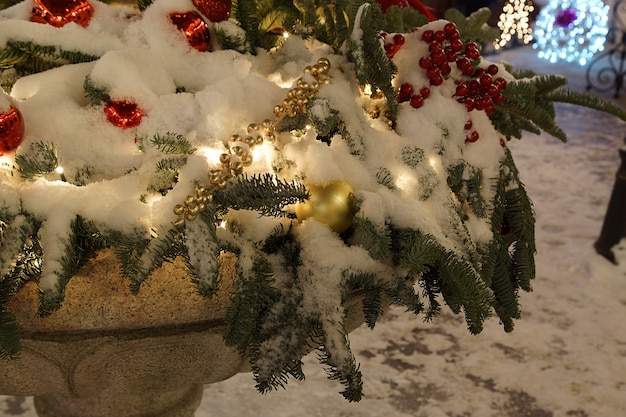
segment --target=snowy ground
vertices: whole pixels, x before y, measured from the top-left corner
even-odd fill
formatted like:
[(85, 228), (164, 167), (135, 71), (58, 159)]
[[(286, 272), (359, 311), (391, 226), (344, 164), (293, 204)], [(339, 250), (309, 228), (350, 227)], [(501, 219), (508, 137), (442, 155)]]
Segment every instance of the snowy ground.
[[(389, 311), (373, 332), (363, 328), (351, 333), (351, 343), (364, 375), (366, 397), (358, 404), (348, 403), (336, 392), (342, 387), (328, 380), (313, 358), (307, 360), (307, 380), (302, 383), (291, 382), (286, 390), (262, 396), (256, 392), (250, 374), (241, 374), (222, 383), (207, 386), (197, 417), (290, 417), (294, 416), (372, 417), (617, 417), (626, 415), (626, 241), (615, 249), (621, 264), (616, 267), (594, 253), (593, 244), (599, 235), (619, 162), (618, 150), (624, 143), (626, 124), (606, 115), (570, 106), (558, 106), (559, 123), (569, 135), (569, 143), (563, 144), (551, 137), (530, 135), (510, 145), (535, 206), (537, 217), (537, 273), (533, 293), (523, 295), (523, 317), (512, 334), (505, 334), (493, 319), (480, 335), (472, 336), (467, 332), (462, 318), (445, 313), (429, 325), (396, 309)], [(561, 73), (568, 76), (572, 87), (585, 89), (585, 69), (569, 64), (551, 65), (537, 60), (531, 48), (519, 48), (489, 59), (510, 61), (518, 68), (529, 67), (541, 73)], [(0, 396), (0, 416), (36, 417), (31, 398)], [(626, 91), (617, 102), (626, 108)], [(611, 92), (603, 97), (613, 99)]]

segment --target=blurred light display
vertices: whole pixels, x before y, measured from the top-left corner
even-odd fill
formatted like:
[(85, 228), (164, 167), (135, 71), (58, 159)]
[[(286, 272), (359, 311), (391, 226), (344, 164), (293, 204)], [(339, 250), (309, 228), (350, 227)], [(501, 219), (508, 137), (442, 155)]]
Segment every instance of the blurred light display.
[(533, 47), (539, 50), (538, 56), (553, 63), (560, 61), (576, 62), (584, 66), (595, 53), (603, 50), (608, 28), (608, 20), (609, 6), (600, 0), (558, 0), (550, 2), (542, 9), (537, 18), (534, 34), (536, 39)]
[(534, 9), (532, 2), (525, 0), (509, 0), (504, 6), (499, 18), (498, 27), (501, 31), (501, 35), (494, 42), (494, 46), (496, 50), (506, 47), (510, 42), (516, 39), (526, 45), (533, 40), (532, 28), (530, 24), (530, 15)]

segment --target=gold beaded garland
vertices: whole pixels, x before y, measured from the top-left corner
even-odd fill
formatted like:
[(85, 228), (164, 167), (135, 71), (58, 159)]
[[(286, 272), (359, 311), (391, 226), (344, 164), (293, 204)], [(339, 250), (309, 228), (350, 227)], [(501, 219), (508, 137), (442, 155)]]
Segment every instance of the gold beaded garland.
[(307, 66), (303, 72), (312, 76), (315, 81), (309, 83), (300, 77), (296, 82), (296, 86), (289, 91), (282, 104), (274, 107), (275, 120), (265, 119), (259, 124), (252, 123), (247, 126), (245, 137), (234, 133), (229, 140), (227, 153), (221, 154), (219, 160), (221, 168), (210, 170), (208, 174), (209, 185), (197, 185), (193, 196), (188, 196), (184, 199), (183, 204), (178, 204), (173, 207), (173, 211), (177, 218), (174, 224), (179, 227), (183, 226), (186, 221), (194, 221), (212, 200), (212, 196), (215, 188), (224, 189), (230, 179), (243, 174), (244, 168), (253, 164), (252, 149), (266, 142), (274, 143), (276, 139), (276, 128), (285, 117), (294, 117), (298, 112), (305, 113), (307, 105), (317, 94), (321, 86), (330, 83), (330, 78), (328, 74), (330, 67), (330, 61), (326, 58), (320, 58), (315, 65)]

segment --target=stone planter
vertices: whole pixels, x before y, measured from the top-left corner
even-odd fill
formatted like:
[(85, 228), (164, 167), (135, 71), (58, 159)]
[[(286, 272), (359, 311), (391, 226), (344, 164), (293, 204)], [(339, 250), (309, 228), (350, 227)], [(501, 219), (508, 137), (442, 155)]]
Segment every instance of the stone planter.
[[(127, 281), (119, 275), (117, 261), (111, 252), (103, 252), (91, 261), (70, 281), (62, 308), (47, 318), (36, 318), (37, 297), (35, 284), (29, 283), (15, 296), (8, 308), (17, 314), (23, 347), (20, 359), (2, 363), (0, 370), (0, 394), (33, 396), (38, 415), (44, 417), (121, 417), (125, 416), (178, 417), (193, 416), (202, 398), (203, 384), (215, 383), (229, 378), (237, 373), (249, 371), (248, 360), (223, 343), (224, 321), (234, 270), (234, 256), (224, 255), (222, 272), (222, 289), (211, 301), (200, 297), (181, 263), (165, 264), (146, 282), (137, 296), (130, 294)], [(348, 302), (349, 314), (348, 327), (351, 331), (363, 322), (358, 296)]]

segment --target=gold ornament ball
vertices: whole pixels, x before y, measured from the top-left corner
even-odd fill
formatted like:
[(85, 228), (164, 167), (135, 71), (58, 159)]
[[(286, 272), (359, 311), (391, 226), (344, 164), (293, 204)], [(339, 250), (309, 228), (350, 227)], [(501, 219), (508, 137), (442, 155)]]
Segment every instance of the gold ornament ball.
[(343, 181), (334, 181), (325, 185), (306, 185), (310, 198), (304, 202), (300, 203), (295, 206), (295, 213), (298, 220), (302, 221), (312, 217), (321, 222), (328, 225), (334, 231), (340, 233), (348, 229), (351, 225), (354, 217), (357, 211), (356, 200), (354, 194), (354, 189), (347, 183)]

